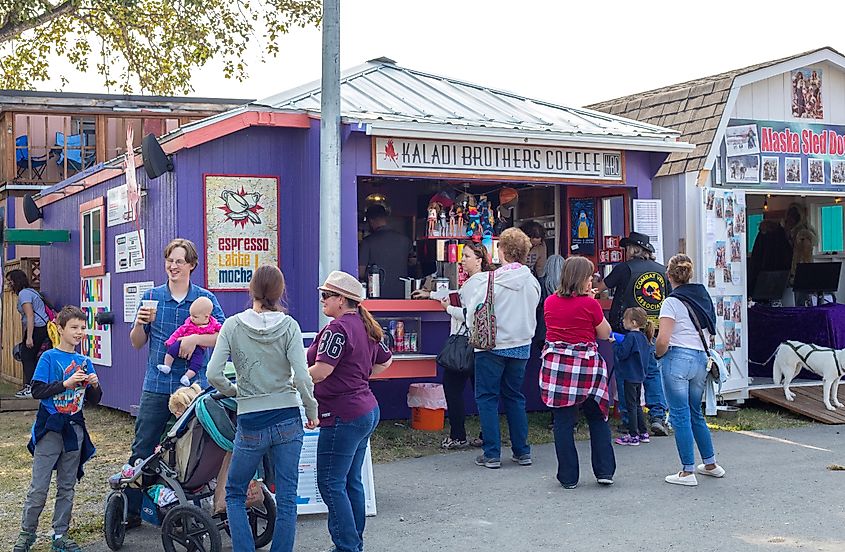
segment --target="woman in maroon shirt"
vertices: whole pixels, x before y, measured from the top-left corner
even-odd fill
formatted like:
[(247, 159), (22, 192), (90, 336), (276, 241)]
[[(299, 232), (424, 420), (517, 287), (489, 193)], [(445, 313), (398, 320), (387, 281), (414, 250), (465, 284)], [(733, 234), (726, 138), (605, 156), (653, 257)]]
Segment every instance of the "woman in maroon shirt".
[(357, 552), (363, 549), (363, 534), (365, 526), (365, 498), (361, 472), (368, 441), (379, 421), (379, 406), (369, 386), (369, 378), (387, 369), (392, 361), (391, 353), (382, 343), (382, 329), (362, 304), (364, 297), (363, 287), (354, 276), (335, 270), (320, 287), (323, 313), (333, 320), (322, 329), (308, 350), (307, 357), (310, 372), (315, 385), (314, 394), (319, 406), (320, 429), (317, 452), (317, 483), (322, 498), (328, 508), (328, 528), (336, 550), (340, 552)]
[(574, 428), (581, 408), (589, 424), (593, 471), (599, 484), (612, 485), (616, 466), (607, 419), (608, 405), (607, 370), (597, 348), (597, 339), (608, 339), (611, 329), (592, 288), (592, 279), (595, 269), (592, 261), (584, 257), (570, 257), (564, 262), (559, 288), (544, 302), (544, 316), (547, 328), (546, 343), (541, 354), (542, 364), (540, 375), (541, 398), (553, 410), (555, 446), (558, 463), (557, 479), (565, 489), (576, 488), (579, 477), (579, 463), (574, 438)]

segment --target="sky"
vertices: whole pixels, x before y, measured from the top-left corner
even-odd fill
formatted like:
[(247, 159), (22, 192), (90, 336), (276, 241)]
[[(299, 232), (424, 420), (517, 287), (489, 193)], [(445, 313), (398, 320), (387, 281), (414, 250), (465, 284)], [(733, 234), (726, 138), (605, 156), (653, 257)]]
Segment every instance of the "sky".
[[(380, 56), (389, 57), (402, 66), (504, 90), (567, 106), (581, 106), (828, 46), (845, 53), (845, 35), (841, 30), (841, 17), (831, 16), (845, 11), (840, 2), (819, 0), (813, 4), (817, 16), (803, 21), (794, 33), (787, 2), (731, 1), (688, 2), (595, 0), (582, 2), (551, 0), (488, 1), (472, 0), (393, 0), (341, 0), (341, 69), (348, 69)], [(223, 79), (219, 63), (197, 70), (192, 80), (196, 96), (260, 99), (320, 78), (322, 33), (314, 28), (294, 30), (282, 40), (280, 56), (262, 65), (256, 48), (246, 57), (251, 77), (245, 82)], [(106, 92), (105, 88), (94, 85), (96, 77), (70, 73), (65, 91)], [(58, 89), (58, 80), (37, 87), (44, 90)]]

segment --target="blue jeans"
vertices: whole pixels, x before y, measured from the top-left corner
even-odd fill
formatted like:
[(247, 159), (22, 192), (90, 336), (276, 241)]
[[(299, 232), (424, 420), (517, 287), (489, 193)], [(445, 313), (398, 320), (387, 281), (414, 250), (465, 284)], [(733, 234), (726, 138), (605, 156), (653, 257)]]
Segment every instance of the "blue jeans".
[(317, 483), (322, 499), (328, 508), (328, 529), (337, 552), (359, 552), (363, 550), (363, 536), (366, 520), (365, 492), (362, 477), (362, 468), (369, 439), (379, 422), (380, 411), (377, 405), (372, 411), (352, 420), (346, 421), (336, 418), (335, 425), (320, 428), (317, 450)]
[[(147, 391), (143, 391), (140, 400), (138, 413), (135, 424), (135, 434), (129, 464), (134, 464), (137, 459), (145, 459), (152, 455), (156, 446), (160, 443), (162, 435), (171, 416), (168, 404), (170, 396), (166, 394), (154, 393)], [(126, 489), (128, 512), (129, 517), (140, 516), (142, 496), (140, 489)]]
[(557, 408), (552, 408), (554, 423), (553, 429), (558, 466), (557, 479), (562, 485), (575, 485), (579, 479), (579, 461), (574, 438), (574, 431), (578, 418), (579, 410), (583, 411), (589, 425), (592, 469), (596, 478), (605, 478), (612, 479), (616, 468), (615, 457), (611, 440), (611, 433), (609, 425), (595, 400), (589, 399), (580, 405)]
[[(643, 384), (646, 405), (648, 408), (648, 418), (650, 423), (656, 421), (663, 422), (665, 418), (667, 407), (666, 399), (664, 393), (660, 367), (654, 353), (654, 346), (652, 346), (650, 359)], [(618, 400), (617, 407), (621, 415), (621, 419), (622, 425), (627, 425), (628, 421), (626, 408), (623, 391), (624, 385), (617, 371), (613, 371), (617, 386)]]
[(698, 446), (703, 462), (707, 464), (715, 462), (715, 454), (710, 433), (701, 408), (705, 388), (707, 356), (703, 351), (678, 347), (670, 347), (667, 353), (660, 360), (664, 387), (669, 404), (669, 417), (674, 430), (675, 440), (684, 472), (693, 472), (695, 466), (694, 443)]
[(475, 396), (480, 419), (482, 433), (484, 437), (483, 452), (487, 458), (501, 458), (501, 437), (499, 419), (499, 399), (502, 399), (509, 428), (512, 452), (515, 457), (530, 453), (530, 447), (527, 441), (528, 435), (528, 422), (525, 407), (526, 403), (522, 388), (527, 360), (503, 357), (487, 351), (475, 353)]
[(253, 479), (265, 453), (269, 450), (273, 460), (275, 471), (275, 486), (276, 516), (271, 552), (291, 552), (294, 546), (297, 511), (297, 492), (300, 456), (304, 432), (301, 419), (296, 417), (259, 430), (246, 430), (238, 425), (234, 443), (234, 449), (226, 483), (226, 507), (232, 542), (237, 543), (234, 547), (238, 552), (255, 550), (254, 541), (246, 510), (246, 496), (249, 483)]

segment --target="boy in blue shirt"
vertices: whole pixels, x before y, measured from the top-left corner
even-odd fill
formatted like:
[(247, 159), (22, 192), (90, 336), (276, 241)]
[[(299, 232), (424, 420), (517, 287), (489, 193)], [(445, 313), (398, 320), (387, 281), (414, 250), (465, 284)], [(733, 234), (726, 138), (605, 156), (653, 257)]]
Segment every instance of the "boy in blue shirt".
[(35, 543), (39, 517), (45, 505), (53, 471), (57, 471), (56, 480), (57, 487), (53, 525), (54, 534), (51, 549), (56, 552), (78, 552), (81, 548), (67, 535), (71, 517), (75, 484), (82, 476), (82, 466), (95, 452), (86, 428), (82, 411), (85, 403), (96, 404), (100, 402), (102, 391), (91, 360), (75, 351), (85, 335), (86, 315), (79, 307), (66, 306), (57, 314), (56, 321), (61, 338), (60, 345), (42, 354), (32, 379), (32, 397), (41, 400), (28, 447), (33, 456), (32, 479), (23, 509), (21, 531), (13, 550), (17, 552), (28, 552)]
[(624, 395), (628, 416), (628, 434), (615, 439), (616, 444), (634, 446), (651, 441), (645, 421), (640, 399), (651, 353), (651, 345), (655, 331), (654, 324), (648, 319), (646, 311), (639, 307), (626, 309), (623, 318), (623, 327), (628, 333), (624, 335), (613, 334), (614, 343), (615, 369), (618, 374), (618, 379), (623, 379)]

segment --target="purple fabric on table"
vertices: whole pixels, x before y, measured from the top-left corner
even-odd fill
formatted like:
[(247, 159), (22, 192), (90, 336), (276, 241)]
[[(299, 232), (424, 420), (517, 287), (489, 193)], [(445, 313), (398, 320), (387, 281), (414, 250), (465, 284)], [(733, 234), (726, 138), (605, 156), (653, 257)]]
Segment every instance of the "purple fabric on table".
[[(203, 347), (197, 346), (194, 351), (188, 362), (187, 369), (192, 370), (196, 373), (202, 372), (205, 355), (205, 351)], [(175, 359), (179, 357), (180, 341), (176, 341), (167, 348), (167, 353)]]
[[(768, 359), (782, 342), (792, 340), (838, 349), (845, 348), (845, 305), (832, 304), (815, 307), (769, 307), (756, 305), (748, 310), (749, 338), (749, 361), (762, 363)], [(764, 367), (749, 362), (749, 376), (772, 377), (773, 358)], [(804, 378), (821, 379), (805, 370), (799, 376)]]

